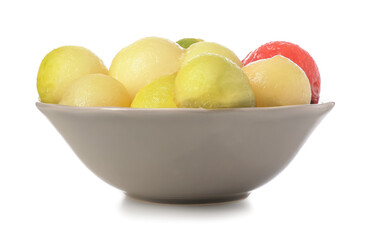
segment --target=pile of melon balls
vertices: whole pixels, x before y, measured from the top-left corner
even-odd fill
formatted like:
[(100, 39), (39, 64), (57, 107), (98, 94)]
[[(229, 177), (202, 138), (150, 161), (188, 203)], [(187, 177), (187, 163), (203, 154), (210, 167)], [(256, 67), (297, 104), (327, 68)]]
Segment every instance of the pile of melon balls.
[(320, 90), (320, 77), (317, 65), (309, 53), (295, 44), (278, 41), (265, 44), (248, 54), (242, 62), (233, 51), (217, 43), (204, 41), (200, 39), (186, 38), (175, 43), (167, 39), (155, 37), (147, 37), (137, 41), (119, 51), (113, 60), (108, 70), (100, 58), (86, 48), (75, 46), (65, 46), (55, 49), (46, 55), (42, 61), (37, 75), (37, 87), (40, 101), (45, 103), (84, 107), (121, 107), (144, 108), (203, 108), (207, 109), (257, 107), (266, 107), (318, 103)]

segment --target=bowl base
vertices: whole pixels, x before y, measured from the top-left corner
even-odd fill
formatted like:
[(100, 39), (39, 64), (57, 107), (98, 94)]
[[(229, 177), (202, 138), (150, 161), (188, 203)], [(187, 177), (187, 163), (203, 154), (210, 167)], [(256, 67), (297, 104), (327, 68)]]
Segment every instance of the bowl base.
[(245, 199), (249, 196), (250, 192), (244, 192), (246, 193), (241, 193), (229, 195), (220, 196), (204, 198), (185, 199), (177, 198), (179, 199), (169, 198), (154, 198), (138, 196), (133, 194), (127, 193), (125, 193), (127, 197), (131, 197), (130, 198), (138, 201), (142, 201), (152, 203), (165, 204), (186, 205), (210, 205), (217, 204), (228, 203)]

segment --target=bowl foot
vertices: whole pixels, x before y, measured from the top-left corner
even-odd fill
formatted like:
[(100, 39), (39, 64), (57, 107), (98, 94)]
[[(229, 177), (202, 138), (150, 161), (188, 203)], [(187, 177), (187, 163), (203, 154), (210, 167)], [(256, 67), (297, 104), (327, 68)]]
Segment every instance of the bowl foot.
[(128, 193), (124, 193), (127, 194), (125, 195), (135, 200), (153, 203), (166, 204), (188, 205), (209, 205), (227, 203), (245, 199), (249, 196), (250, 193), (246, 192), (245, 193), (241, 193), (229, 195), (212, 197), (202, 198), (195, 198), (191, 199), (183, 198), (184, 199), (178, 198), (156, 198), (144, 197), (133, 194)]

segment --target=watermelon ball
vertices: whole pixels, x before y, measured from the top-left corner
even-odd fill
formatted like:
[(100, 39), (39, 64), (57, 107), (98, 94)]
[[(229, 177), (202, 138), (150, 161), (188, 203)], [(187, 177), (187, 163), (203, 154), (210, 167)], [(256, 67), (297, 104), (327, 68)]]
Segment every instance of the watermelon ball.
[(320, 81), (321, 83), (320, 74), (318, 68), (314, 60), (308, 52), (297, 45), (289, 42), (281, 41), (272, 41), (261, 46), (248, 54), (242, 62), (244, 66), (252, 62), (263, 59), (271, 58), (277, 55), (281, 55), (291, 60), (295, 63), (302, 69), (303, 69), (309, 80), (311, 88), (311, 103), (315, 104), (319, 102), (320, 90)]

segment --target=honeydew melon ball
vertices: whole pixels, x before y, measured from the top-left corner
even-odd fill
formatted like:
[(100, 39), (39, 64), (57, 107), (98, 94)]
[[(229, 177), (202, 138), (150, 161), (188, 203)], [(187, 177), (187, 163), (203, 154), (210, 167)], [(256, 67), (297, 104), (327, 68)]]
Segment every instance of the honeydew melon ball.
[(238, 65), (225, 57), (217, 54), (201, 54), (191, 60), (183, 65), (177, 74), (175, 81), (175, 101), (178, 107), (193, 108), (205, 108), (209, 109), (220, 108), (251, 107), (255, 106), (255, 100), (252, 88), (246, 75)]
[(187, 48), (184, 56), (183, 63), (185, 63), (189, 61), (193, 58), (201, 54), (206, 53), (211, 53), (220, 55), (225, 57), (232, 61), (240, 67), (244, 66), (243, 65), (241, 61), (233, 51), (217, 43), (211, 42), (201, 41), (203, 42), (198, 42), (191, 45)]
[(191, 45), (195, 43), (204, 41), (205, 40), (194, 38), (185, 38), (178, 40), (176, 43), (180, 45), (182, 48), (186, 49), (191, 46)]
[(129, 107), (131, 102), (130, 98), (127, 91), (124, 86), (120, 82), (108, 75), (102, 74), (88, 74), (78, 79), (69, 86), (66, 90), (59, 104), (64, 105), (83, 107)]
[(93, 73), (99, 73), (108, 74), (108, 71), (101, 59), (89, 50), (83, 47), (75, 46), (64, 46), (53, 50), (44, 57), (39, 68), (37, 79), (37, 87), (40, 100), (45, 103), (53, 103), (55, 104), (59, 102), (66, 88), (77, 79), (85, 75)]
[(166, 39), (155, 37), (148, 37), (139, 40), (125, 48), (124, 48), (117, 54), (113, 60), (109, 70), (110, 75), (121, 82), (126, 88), (132, 100), (139, 90), (154, 80), (164, 76), (176, 73), (179, 69), (182, 61), (183, 49), (177, 44)]
[(136, 95), (132, 102), (131, 107), (134, 108), (177, 108), (177, 107), (174, 101), (174, 86), (175, 74), (162, 77), (153, 81), (141, 89)]

